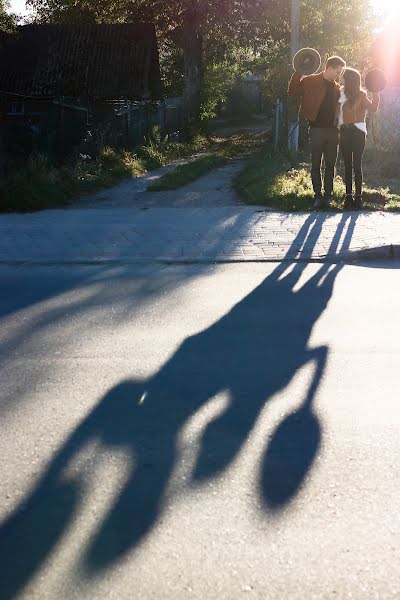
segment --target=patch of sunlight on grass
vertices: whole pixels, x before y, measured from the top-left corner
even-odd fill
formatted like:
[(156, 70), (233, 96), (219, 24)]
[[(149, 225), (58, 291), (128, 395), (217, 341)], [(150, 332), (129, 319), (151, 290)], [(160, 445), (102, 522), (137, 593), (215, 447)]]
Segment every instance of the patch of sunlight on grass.
[[(296, 164), (291, 164), (290, 159), (284, 155), (272, 149), (271, 144), (267, 144), (264, 148), (244, 169), (235, 182), (235, 186), (244, 201), (249, 204), (263, 205), (286, 211), (311, 210), (314, 196), (309, 164), (300, 161)], [(363, 208), (370, 210), (400, 210), (400, 194), (394, 194), (392, 189), (388, 186), (370, 187), (366, 185), (363, 191)], [(342, 177), (336, 176), (334, 182), (333, 197), (330, 210), (340, 210), (344, 208), (345, 187)]]

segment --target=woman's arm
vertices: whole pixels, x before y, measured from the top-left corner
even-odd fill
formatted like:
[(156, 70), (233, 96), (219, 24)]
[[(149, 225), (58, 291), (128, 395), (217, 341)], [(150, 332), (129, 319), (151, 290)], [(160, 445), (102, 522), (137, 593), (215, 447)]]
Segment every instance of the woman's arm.
[(371, 100), (365, 95), (364, 105), (366, 109), (368, 112), (373, 113), (377, 112), (380, 102), (380, 94), (378, 93), (373, 93), (371, 96)]

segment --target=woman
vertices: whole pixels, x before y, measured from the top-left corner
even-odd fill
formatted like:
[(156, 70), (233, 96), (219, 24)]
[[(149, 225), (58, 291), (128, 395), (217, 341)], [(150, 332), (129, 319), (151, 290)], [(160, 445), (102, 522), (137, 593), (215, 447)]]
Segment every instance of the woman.
[[(379, 94), (372, 94), (372, 101), (368, 98), (366, 92), (361, 89), (361, 75), (356, 69), (348, 68), (343, 73), (343, 84), (339, 101), (340, 146), (345, 168), (345, 183), (346, 189), (345, 208), (360, 208), (362, 203), (362, 185), (363, 181), (362, 164), (362, 159), (364, 151), (367, 131), (366, 124), (366, 112), (377, 112), (380, 99)], [(353, 169), (355, 184), (355, 195), (353, 200)]]

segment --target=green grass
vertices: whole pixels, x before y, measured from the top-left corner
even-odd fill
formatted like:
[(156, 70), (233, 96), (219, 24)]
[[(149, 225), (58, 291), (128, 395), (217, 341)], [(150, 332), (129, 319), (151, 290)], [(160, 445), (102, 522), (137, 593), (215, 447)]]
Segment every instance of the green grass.
[(371, 209), (400, 210), (400, 160), (396, 153), (386, 152), (377, 150), (373, 147), (368, 147), (364, 155), (363, 166), (365, 184), (364, 193), (364, 206)]
[(88, 159), (80, 157), (66, 165), (58, 168), (52, 165), (45, 156), (37, 154), (30, 157), (24, 167), (9, 171), (0, 184), (0, 212), (27, 212), (64, 206), (80, 196), (114, 185), (123, 179), (139, 176), (150, 170), (167, 164), (177, 159), (186, 158), (210, 147), (210, 142), (207, 138), (199, 136), (189, 143), (171, 143), (167, 139), (163, 140), (156, 137), (142, 147), (138, 148), (135, 153), (123, 151), (119, 152), (109, 148), (104, 148), (96, 159)]
[(265, 137), (255, 136), (247, 133), (238, 134), (218, 144), (218, 149), (203, 156), (184, 165), (180, 165), (161, 177), (147, 188), (148, 191), (164, 191), (177, 189), (189, 183), (206, 174), (214, 169), (227, 163), (229, 160), (248, 152), (256, 152), (265, 141)]
[(163, 176), (156, 182), (150, 185), (147, 189), (149, 191), (160, 191), (173, 190), (183, 186), (192, 181), (204, 175), (214, 169), (226, 163), (228, 159), (217, 153), (212, 153), (212, 154), (201, 157), (189, 163), (177, 167)]
[[(235, 187), (243, 200), (248, 204), (262, 205), (285, 211), (298, 211), (309, 210), (312, 206), (314, 197), (311, 180), (309, 163), (299, 160), (295, 162), (276, 151), (268, 143), (258, 155), (251, 160), (236, 180)], [(391, 186), (382, 187), (379, 183), (385, 181), (384, 177), (379, 178), (376, 173), (375, 180), (378, 184), (375, 188), (368, 185), (364, 185), (364, 193), (363, 208), (371, 210), (400, 210), (400, 174), (397, 181), (398, 189), (392, 180)], [(340, 210), (344, 208), (345, 188), (341, 176), (336, 176), (334, 183), (334, 195), (330, 210)], [(372, 165), (385, 164), (378, 157), (376, 152), (365, 155), (364, 170), (367, 171), (369, 166), (369, 180), (373, 178)]]

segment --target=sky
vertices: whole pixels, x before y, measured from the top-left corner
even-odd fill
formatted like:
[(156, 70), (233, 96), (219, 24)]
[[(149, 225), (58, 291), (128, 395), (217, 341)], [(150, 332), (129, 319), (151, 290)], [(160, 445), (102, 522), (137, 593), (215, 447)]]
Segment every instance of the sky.
[(27, 12), (25, 8), (25, 0), (11, 0), (11, 11), (19, 14), (23, 14)]
[(16, 13), (19, 14), (26, 14), (27, 12), (26, 8), (25, 7), (25, 0), (11, 0), (11, 11)]
[[(372, 7), (382, 12), (384, 16), (388, 18), (390, 14), (396, 10), (399, 11), (399, 0), (370, 0)], [(24, 14), (27, 12), (25, 6), (25, 0), (11, 0), (11, 10), (18, 14)]]

